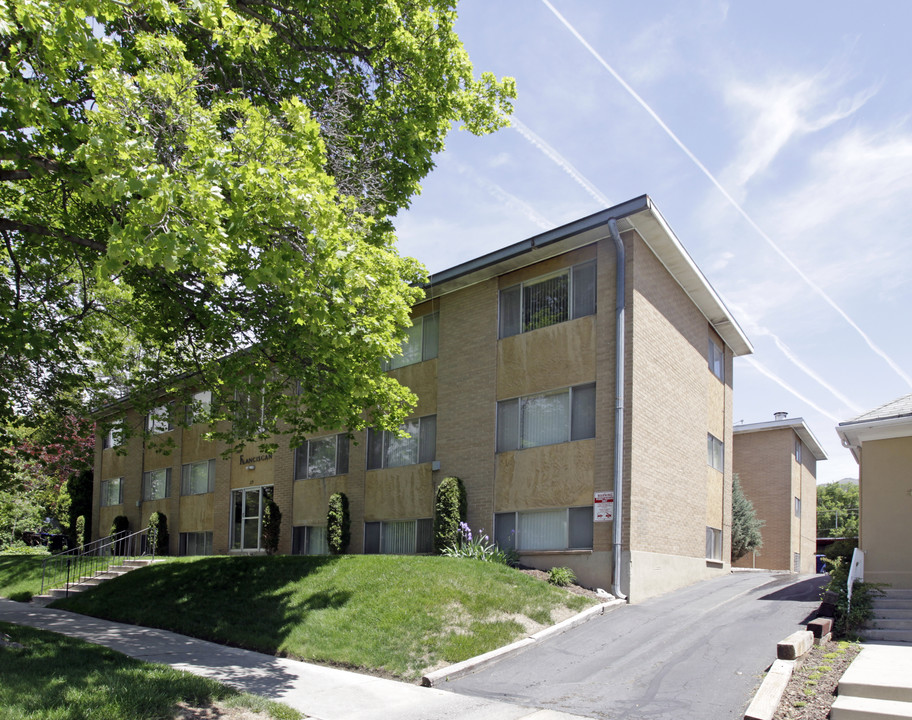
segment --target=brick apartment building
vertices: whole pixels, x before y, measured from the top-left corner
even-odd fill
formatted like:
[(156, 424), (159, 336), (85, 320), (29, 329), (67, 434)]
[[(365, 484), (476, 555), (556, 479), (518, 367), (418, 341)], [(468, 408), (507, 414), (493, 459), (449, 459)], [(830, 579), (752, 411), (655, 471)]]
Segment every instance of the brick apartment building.
[(761, 530), (762, 548), (755, 554), (749, 554), (736, 562), (736, 567), (782, 570), (803, 573), (815, 573), (817, 504), (816, 485), (816, 463), (827, 459), (825, 451), (802, 418), (787, 419), (787, 413), (776, 413), (773, 421), (738, 425), (734, 426), (733, 451), (734, 473), (738, 475), (744, 495), (752, 502), (756, 515), (764, 524)]
[[(262, 500), (272, 496), (283, 512), (280, 552), (324, 553), (328, 496), (339, 490), (349, 497), (352, 522), (351, 552), (429, 553), (434, 492), (442, 477), (459, 476), (467, 488), (469, 524), (518, 549), (523, 563), (542, 568), (570, 566), (583, 584), (610, 589), (637, 601), (729, 570), (732, 470), (732, 357), (752, 353), (751, 344), (647, 196), (643, 196), (431, 276), (425, 300), (413, 308), (413, 326), (400, 356), (391, 360), (389, 372), (418, 395), (418, 403), (406, 425), (408, 439), (373, 431), (312, 437), (297, 452), (284, 447), (267, 457), (253, 450), (225, 460), (200, 424), (174, 429), (154, 417), (146, 422), (149, 432), (170, 433), (175, 447), (168, 456), (145, 449), (142, 436), (132, 436), (123, 455), (111, 448), (113, 436), (97, 439), (94, 536), (106, 534), (114, 515), (127, 514), (133, 528), (143, 528), (154, 510), (167, 514), (173, 553), (258, 552)], [(127, 422), (143, 422), (128, 409)]]

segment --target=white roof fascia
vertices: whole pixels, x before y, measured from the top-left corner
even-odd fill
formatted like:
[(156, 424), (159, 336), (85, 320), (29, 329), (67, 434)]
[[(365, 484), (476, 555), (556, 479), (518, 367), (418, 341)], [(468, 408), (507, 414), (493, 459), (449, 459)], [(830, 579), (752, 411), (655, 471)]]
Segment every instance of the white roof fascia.
[(826, 452), (804, 420), (800, 418), (776, 420), (758, 423), (734, 425), (733, 430), (734, 434), (738, 434), (783, 429), (792, 429), (809, 449), (817, 461), (822, 461), (828, 459)]
[(849, 422), (838, 424), (836, 430), (841, 439), (843, 446), (850, 449), (856, 461), (860, 461), (860, 451), (863, 442), (888, 439), (892, 439), (912, 436), (912, 417), (907, 415), (898, 417), (858, 422)]

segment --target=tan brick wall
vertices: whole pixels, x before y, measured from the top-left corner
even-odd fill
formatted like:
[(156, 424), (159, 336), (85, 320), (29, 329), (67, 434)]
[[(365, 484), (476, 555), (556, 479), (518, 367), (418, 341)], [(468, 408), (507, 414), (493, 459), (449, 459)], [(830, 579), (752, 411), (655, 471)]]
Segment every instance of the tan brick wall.
[[(731, 493), (731, 374), (730, 351), (727, 355), (725, 385), (711, 374), (707, 358), (709, 323), (644, 243), (633, 233), (626, 233), (625, 242), (634, 264), (629, 276), (628, 321), (631, 331), (629, 395), (630, 421), (629, 429), (631, 490), (629, 498), (630, 551), (661, 553), (672, 563), (667, 556), (704, 561), (708, 499), (722, 500), (718, 513), (724, 541), (722, 563), (706, 565), (723, 570), (730, 551)], [(707, 432), (712, 430), (725, 444), (725, 473), (707, 472)], [(637, 600), (638, 587), (630, 587), (631, 599)], [(710, 482), (721, 482), (722, 488), (709, 488)], [(651, 583), (649, 593), (658, 591)]]
[(756, 515), (764, 524), (761, 530), (763, 545), (755, 559), (751, 553), (736, 563), (737, 567), (753, 567), (776, 570), (792, 570), (792, 552), (797, 550), (797, 538), (793, 543), (794, 510), (795, 488), (793, 484), (794, 443), (796, 436), (791, 428), (784, 429), (737, 433), (734, 437), (734, 468), (739, 477), (743, 491), (753, 504)]

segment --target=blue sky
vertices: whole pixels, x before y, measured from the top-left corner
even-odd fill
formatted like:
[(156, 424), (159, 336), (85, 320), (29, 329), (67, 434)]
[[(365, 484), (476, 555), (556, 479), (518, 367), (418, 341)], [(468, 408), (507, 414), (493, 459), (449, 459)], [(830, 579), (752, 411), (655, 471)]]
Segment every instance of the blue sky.
[(645, 3), (569, 0), (462, 0), (457, 28), (477, 70), (515, 77), (518, 89), (513, 126), (483, 139), (455, 130), (411, 208), (396, 219), (400, 250), (437, 271), (645, 193), (650, 196), (754, 344), (755, 354), (735, 361), (734, 421), (770, 421), (777, 410), (804, 418), (830, 457), (818, 465), (819, 482), (857, 476), (857, 465), (835, 434), (834, 425), (912, 391), (912, 284), (908, 273), (912, 263), (912, 42), (908, 37), (912, 6), (901, 2), (783, 2), (653, 1)]

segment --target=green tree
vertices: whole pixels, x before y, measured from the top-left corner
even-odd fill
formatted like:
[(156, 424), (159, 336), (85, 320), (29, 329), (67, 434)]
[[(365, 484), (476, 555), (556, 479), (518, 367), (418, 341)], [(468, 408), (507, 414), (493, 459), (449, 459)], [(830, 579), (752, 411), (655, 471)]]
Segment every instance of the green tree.
[(732, 504), (732, 528), (731, 561), (735, 562), (749, 553), (758, 550), (762, 547), (762, 540), (761, 529), (764, 523), (758, 519), (752, 503), (743, 492), (739, 477), (736, 473), (733, 481)]
[(424, 271), (415, 261), (397, 255), (391, 220), (418, 190), (454, 121), (478, 135), (507, 125), (514, 82), (485, 73), (478, 78), (454, 29), (455, 3), (446, 1), (348, 0), (3, 0), (0, 11), (0, 414), (29, 413), (35, 398), (88, 390), (95, 406), (113, 394), (128, 392), (140, 413), (160, 403), (161, 392), (183, 400), (192, 388), (160, 379), (192, 376), (194, 384), (217, 392), (212, 419), (233, 419), (229, 439), (250, 442), (288, 426), (292, 446), (319, 428), (398, 427), (415, 397), (380, 371), (380, 361), (399, 350)]
[(858, 537), (859, 509), (859, 488), (857, 484), (836, 482), (817, 486), (817, 537)]

